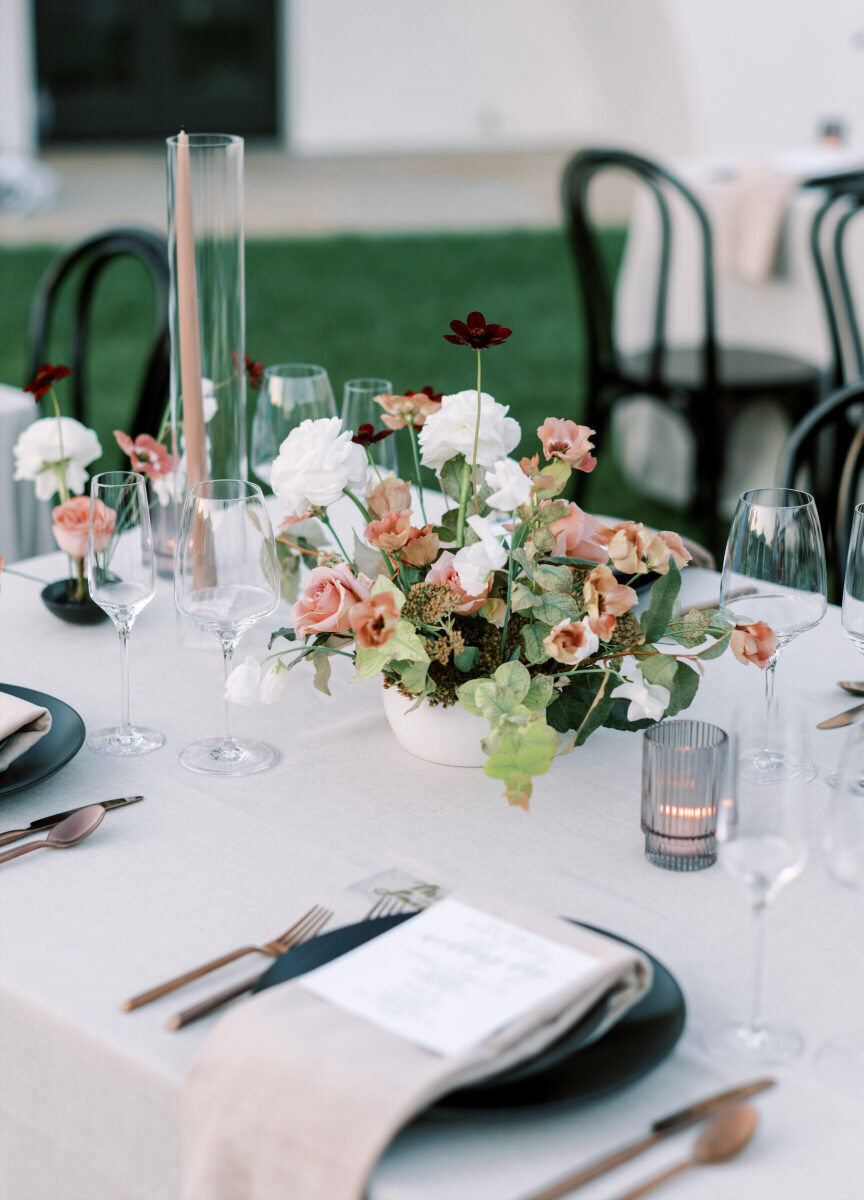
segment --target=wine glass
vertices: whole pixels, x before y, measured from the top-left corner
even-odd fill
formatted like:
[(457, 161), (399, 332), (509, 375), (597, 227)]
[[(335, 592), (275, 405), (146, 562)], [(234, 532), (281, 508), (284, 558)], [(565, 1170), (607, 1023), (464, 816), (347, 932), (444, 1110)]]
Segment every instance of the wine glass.
[(304, 420), (336, 416), (335, 402), (328, 374), (324, 368), (313, 364), (280, 364), (265, 369), (261, 388), (258, 393), (252, 431), (252, 463), (255, 474), (269, 485), (272, 472), (272, 465), (282, 443), (291, 431)]
[[(382, 408), (373, 401), (376, 395), (393, 393), (392, 381), (382, 378), (365, 377), (348, 380), (345, 384), (343, 391), (342, 423), (345, 430), (351, 430), (356, 433), (362, 424), (370, 424), (378, 430), (381, 426)], [(394, 437), (388, 437), (367, 447), (367, 452), (373, 467), (377, 469), (379, 476), (381, 470), (397, 473), (397, 455)]]
[[(716, 836), (719, 862), (725, 871), (747, 889), (753, 915), (756, 940), (753, 996), (750, 1020), (725, 1024), (707, 1032), (702, 1038), (707, 1052), (732, 1065), (753, 1067), (785, 1062), (801, 1053), (804, 1041), (795, 1027), (765, 1022), (762, 1012), (765, 913), (780, 891), (800, 875), (808, 857), (808, 783), (802, 775), (768, 785), (749, 779), (741, 772), (740, 739), (733, 734), (730, 750), (730, 774), (719, 806)], [(807, 736), (799, 722), (785, 723), (781, 737), (782, 749)]]
[(765, 670), (766, 714), (761, 740), (742, 749), (741, 774), (752, 781), (770, 783), (803, 775), (811, 779), (815, 774), (815, 764), (792, 746), (782, 753), (772, 743), (773, 734), (774, 669), (780, 653), (794, 638), (821, 622), (827, 607), (826, 560), (815, 500), (806, 492), (783, 488), (761, 488), (744, 492), (738, 503), (726, 547), (720, 589), (720, 603), (723, 616), (735, 624), (768, 623), (776, 636), (776, 649)]
[[(855, 509), (845, 572), (842, 602), (842, 627), (845, 634), (860, 652), (864, 655), (864, 504), (858, 504)], [(842, 761), (840, 767), (831, 772), (827, 780), (830, 786), (836, 786), (843, 766)], [(860, 795), (864, 796), (864, 761), (862, 761), (860, 774), (856, 784)]]
[(91, 484), (87, 564), (89, 592), (92, 598), (110, 617), (119, 635), (121, 651), (121, 713), (119, 725), (98, 730), (88, 737), (88, 748), (98, 753), (121, 756), (143, 755), (164, 745), (164, 735), (155, 729), (131, 725), (128, 656), (128, 642), (134, 622), (155, 594), (154, 554), (145, 477), (137, 472), (112, 471), (96, 475)]
[[(833, 881), (845, 889), (860, 903), (864, 903), (864, 772), (864, 722), (853, 726), (845, 743), (834, 788), (830, 795), (826, 813), (822, 845), (824, 862)], [(864, 1030), (830, 1037), (817, 1051), (816, 1060), (820, 1075), (827, 1081), (843, 1089), (864, 1094)]]
[[(222, 646), (226, 681), (238, 640), (250, 627), (274, 611), (279, 601), (279, 581), (274, 536), (262, 492), (259, 486), (243, 480), (209, 480), (188, 488), (182, 510), (175, 560), (175, 602), (177, 609), (217, 637)], [(225, 699), (225, 736), (196, 742), (183, 749), (179, 760), (185, 768), (199, 773), (226, 776), (246, 775), (267, 769), (277, 761), (277, 750), (263, 742), (233, 736), (230, 703)]]

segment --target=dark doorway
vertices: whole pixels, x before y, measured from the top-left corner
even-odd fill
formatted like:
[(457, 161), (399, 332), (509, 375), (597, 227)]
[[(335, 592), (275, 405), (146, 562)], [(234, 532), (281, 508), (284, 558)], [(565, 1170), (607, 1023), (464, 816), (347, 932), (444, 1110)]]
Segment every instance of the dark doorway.
[(247, 136), (273, 136), (277, 131), (277, 0), (36, 0), (36, 40), (40, 106), (40, 132), (45, 141), (162, 136), (181, 127), (202, 131), (226, 129)]

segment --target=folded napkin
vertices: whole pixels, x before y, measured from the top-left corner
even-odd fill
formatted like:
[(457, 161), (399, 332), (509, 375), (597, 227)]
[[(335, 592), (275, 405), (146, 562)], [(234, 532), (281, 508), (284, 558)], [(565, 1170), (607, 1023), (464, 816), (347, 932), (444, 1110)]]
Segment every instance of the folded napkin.
[(651, 984), (651, 966), (644, 956), (618, 942), (504, 900), (457, 895), (453, 899), (589, 956), (587, 973), (473, 1047), (451, 1055), (440, 1054), (313, 994), (300, 978), (266, 990), (222, 1019), (190, 1071), (183, 1096), (183, 1200), (361, 1200), (374, 1165), (401, 1127), (443, 1094), (531, 1058), (576, 1023), (602, 996), (610, 996), (605, 1029), (639, 999)]
[(0, 692), (0, 772), (6, 770), (11, 763), (27, 751), (51, 729), (52, 719), (50, 712), (46, 709), (5, 692)]
[(744, 167), (719, 191), (714, 220), (716, 256), (719, 271), (733, 275), (751, 284), (764, 283), (776, 273), (781, 236), (791, 196), (802, 180), (798, 174), (765, 166)]

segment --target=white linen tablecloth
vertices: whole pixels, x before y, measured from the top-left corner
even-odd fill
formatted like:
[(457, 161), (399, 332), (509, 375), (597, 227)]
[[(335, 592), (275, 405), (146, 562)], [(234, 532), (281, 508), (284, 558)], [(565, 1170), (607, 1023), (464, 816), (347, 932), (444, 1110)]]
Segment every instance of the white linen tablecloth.
[(22, 431), (41, 415), (32, 396), (19, 389), (0, 383), (0, 553), (8, 565), (23, 558), (51, 551), (56, 548), (51, 529), (51, 504), (37, 501), (33, 482), (14, 480), (14, 446)]
[[(276, 935), (316, 902), (335, 909), (334, 925), (361, 918), (371, 901), (354, 885), (394, 866), (448, 888), (467, 885), (590, 922), (633, 939), (670, 965), (685, 990), (689, 1013), (686, 1035), (671, 1058), (638, 1084), (594, 1104), (423, 1123), (400, 1136), (375, 1173), (371, 1200), (509, 1200), (635, 1135), (667, 1111), (749, 1076), (710, 1065), (698, 1052), (699, 1028), (748, 1012), (752, 965), (751, 929), (744, 892), (717, 867), (692, 875), (668, 873), (646, 863), (639, 823), (641, 736), (603, 729), (537, 781), (530, 814), (506, 806), (499, 785), (476, 770), (440, 767), (412, 759), (397, 745), (385, 722), (377, 682), (347, 686), (348, 663), (336, 663), (332, 698), (312, 690), (311, 674), (299, 667), (281, 704), (238, 711), (237, 725), (272, 740), (283, 758), (273, 771), (246, 779), (222, 780), (187, 774), (176, 761), (181, 746), (222, 728), (221, 667), (216, 640), (208, 652), (180, 646), (169, 585), (160, 582), (157, 598), (141, 616), (131, 637), (132, 716), (166, 731), (164, 749), (126, 764), (84, 750), (54, 779), (0, 802), (3, 830), (76, 804), (142, 791), (146, 801), (109, 815), (91, 839), (70, 852), (37, 854), (0, 869), (0, 1195), (5, 1200), (175, 1200), (179, 1177), (179, 1097), (185, 1073), (217, 1017), (170, 1034), (165, 1018), (231, 981), (230, 970), (129, 1015), (119, 1011), (122, 999), (239, 944)], [(819, 1083), (810, 1054), (822, 1038), (863, 1025), (862, 913), (814, 861), (769, 914), (766, 1005), (771, 1016), (795, 1021), (807, 1035), (808, 1056), (779, 1075), (781, 1086), (757, 1101), (764, 1118), (755, 1144), (732, 1165), (693, 1172), (682, 1195), (710, 1200), (856, 1200), (860, 1195), (860, 1141), (864, 1104)], [(76, 706), (91, 729), (117, 718), (119, 659), (114, 627), (67, 628), (39, 604), (37, 583), (8, 576), (0, 596), (0, 680), (46, 690)], [(778, 689), (799, 699), (814, 722), (846, 706), (834, 681), (852, 673), (856, 660), (832, 607), (821, 626), (789, 647), (779, 668)], [(691, 715), (724, 722), (732, 705), (755, 718), (762, 708), (762, 675), (728, 657), (711, 664)], [(687, 1151), (689, 1133), (580, 1194), (587, 1200), (612, 1194)], [(717, 575), (691, 569), (684, 578), (692, 602), (716, 597)], [(839, 751), (843, 734), (813, 732), (822, 778)], [(30, 562), (27, 569), (49, 581), (57, 575), (60, 556)], [(825, 801), (822, 781), (812, 785), (814, 815)], [(249, 638), (260, 649), (264, 631)]]

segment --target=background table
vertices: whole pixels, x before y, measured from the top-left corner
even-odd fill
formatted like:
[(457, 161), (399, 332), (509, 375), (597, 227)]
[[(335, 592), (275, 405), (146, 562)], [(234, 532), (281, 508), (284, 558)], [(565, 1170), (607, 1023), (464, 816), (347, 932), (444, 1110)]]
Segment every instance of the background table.
[(51, 531), (50, 505), (36, 501), (33, 482), (14, 480), (14, 446), (19, 436), (40, 414), (32, 396), (19, 389), (0, 383), (0, 551), (7, 564), (26, 557), (47, 552), (56, 548)]
[[(506, 806), (498, 783), (475, 771), (424, 764), (403, 752), (386, 726), (377, 682), (347, 685), (348, 663), (337, 662), (331, 699), (311, 689), (311, 671), (299, 667), (281, 704), (238, 711), (237, 725), (272, 740), (283, 756), (275, 770), (246, 779), (222, 780), (188, 774), (176, 762), (181, 746), (222, 727), (221, 667), (216, 639), (208, 651), (180, 646), (170, 587), (160, 582), (157, 598), (142, 615), (131, 638), (132, 716), (167, 732), (163, 750), (126, 764), (83, 751), (53, 780), (0, 803), (2, 829), (72, 805), (141, 791), (146, 801), (108, 816), (91, 840), (69, 852), (38, 854), (0, 870), (0, 1195), (6, 1200), (174, 1200), (179, 1180), (179, 1102), (184, 1075), (217, 1017), (172, 1034), (163, 1026), (167, 1016), (213, 990), (213, 979), (134, 1013), (120, 1013), (122, 999), (236, 945), (277, 934), (315, 902), (335, 909), (335, 924), (359, 919), (371, 904), (357, 884), (393, 867), (446, 887), (471, 885), (586, 920), (636, 940), (669, 964), (684, 988), (689, 1008), (688, 1030), (674, 1055), (641, 1083), (586, 1108), (570, 1105), (496, 1117), (428, 1122), (404, 1132), (377, 1168), (372, 1200), (507, 1200), (645, 1129), (653, 1118), (747, 1075), (720, 1071), (698, 1054), (698, 1029), (748, 1012), (752, 963), (750, 919), (743, 890), (716, 868), (692, 875), (666, 873), (646, 863), (639, 823), (641, 736), (603, 729), (537, 781), (530, 815)], [(823, 1037), (863, 1025), (862, 911), (813, 863), (769, 913), (766, 1004), (771, 1016), (795, 1021), (808, 1037), (808, 1057), (778, 1074), (781, 1086), (758, 1101), (764, 1119), (757, 1140), (739, 1162), (693, 1174), (679, 1194), (706, 1200), (853, 1200), (860, 1195), (860, 1138), (864, 1104), (818, 1082), (810, 1053)], [(6, 576), (0, 598), (0, 679), (52, 692), (76, 706), (91, 728), (116, 720), (119, 659), (114, 627), (68, 628), (42, 608), (36, 583)], [(801, 701), (813, 722), (846, 706), (834, 681), (854, 673), (856, 660), (832, 608), (822, 625), (785, 651), (777, 688)], [(762, 704), (762, 675), (728, 657), (711, 664), (691, 714), (723, 723), (733, 707), (756, 720)], [(607, 1198), (686, 1150), (687, 1135), (580, 1195)], [(685, 575), (687, 595), (695, 602), (717, 596), (717, 575), (690, 569)], [(814, 732), (814, 750), (823, 773), (835, 763), (843, 734)], [(57, 555), (28, 563), (27, 569), (49, 581), (65, 561)], [(811, 785), (814, 816), (824, 802), (823, 783)]]

